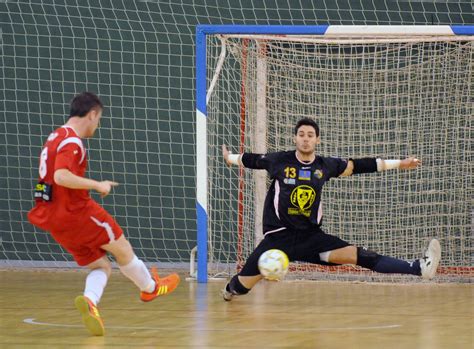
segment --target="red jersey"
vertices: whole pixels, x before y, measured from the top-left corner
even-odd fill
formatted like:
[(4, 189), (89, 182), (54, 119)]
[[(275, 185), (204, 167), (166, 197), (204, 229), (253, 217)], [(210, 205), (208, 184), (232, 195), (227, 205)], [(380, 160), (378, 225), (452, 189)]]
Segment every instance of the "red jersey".
[(54, 172), (59, 169), (66, 169), (78, 176), (84, 177), (87, 166), (87, 156), (82, 141), (78, 136), (74, 129), (68, 126), (62, 126), (49, 135), (40, 155), (39, 176), (39, 181), (35, 189), (36, 206), (28, 213), (28, 219), (33, 225), (50, 232), (54, 239), (70, 253), (79, 265), (85, 266), (103, 257), (107, 253), (101, 247), (120, 238), (123, 233), (122, 229), (112, 217), (98, 204), (90, 198), (88, 190), (72, 189), (56, 184), (54, 180)]
[(76, 223), (80, 224), (75, 218), (80, 216), (80, 212), (89, 204), (94, 203), (90, 197), (88, 190), (74, 189), (70, 189), (56, 184), (54, 180), (54, 174), (57, 169), (67, 169), (74, 174), (78, 176), (84, 177), (87, 166), (87, 160), (86, 151), (81, 140), (72, 127), (66, 126), (62, 126), (49, 135), (40, 155), (39, 174), (39, 183), (36, 188), (35, 194), (36, 206), (29, 212), (28, 217), (31, 223), (45, 230), (61, 230)]

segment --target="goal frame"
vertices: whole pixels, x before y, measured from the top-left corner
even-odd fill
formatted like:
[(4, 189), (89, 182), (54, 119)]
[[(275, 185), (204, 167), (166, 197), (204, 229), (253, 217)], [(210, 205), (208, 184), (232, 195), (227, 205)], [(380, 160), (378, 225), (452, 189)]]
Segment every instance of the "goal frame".
[(311, 35), (328, 37), (335, 36), (367, 37), (374, 36), (380, 37), (389, 36), (398, 36), (402, 38), (408, 36), (443, 36), (474, 35), (474, 26), (470, 25), (411, 25), (407, 26), (375, 25), (362, 26), (358, 25), (316, 25), (312, 26), (300, 25), (197, 25), (196, 30), (196, 62), (196, 69), (195, 73), (196, 79), (196, 191), (197, 239), (197, 269), (194, 264), (195, 248), (191, 254), (191, 271), (197, 271), (196, 275), (190, 275), (197, 278), (197, 282), (205, 284), (208, 280), (208, 195), (207, 126), (207, 95), (208, 91), (207, 80), (207, 54), (206, 39), (208, 35), (228, 34), (249, 35), (278, 35), (282, 36), (305, 35)]

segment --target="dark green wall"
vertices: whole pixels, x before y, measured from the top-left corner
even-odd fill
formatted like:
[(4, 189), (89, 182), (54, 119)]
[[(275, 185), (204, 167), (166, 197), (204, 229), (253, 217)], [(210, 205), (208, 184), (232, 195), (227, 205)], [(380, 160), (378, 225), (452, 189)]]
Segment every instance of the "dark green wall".
[(178, 262), (187, 260), (191, 248), (195, 246), (194, 93), (194, 28), (199, 24), (472, 24), (471, 8), (469, 2), (451, 1), (292, 1), (284, 0), (246, 1), (166, 1), (88, 0), (38, 1), (0, 1), (1, 44), (0, 115), (0, 183), (2, 190), (0, 198), (0, 228), (1, 236), (0, 259), (62, 261), (71, 259), (51, 239), (48, 234), (36, 232), (26, 220), (26, 213), (32, 206), (32, 186), (37, 174), (38, 157), (42, 143), (52, 129), (64, 123), (69, 101), (75, 93), (85, 90), (97, 92), (107, 107), (101, 128), (96, 137), (86, 143), (90, 157), (89, 174), (94, 179), (113, 179), (121, 183), (111, 196), (100, 202), (115, 216), (141, 257), (149, 261)]

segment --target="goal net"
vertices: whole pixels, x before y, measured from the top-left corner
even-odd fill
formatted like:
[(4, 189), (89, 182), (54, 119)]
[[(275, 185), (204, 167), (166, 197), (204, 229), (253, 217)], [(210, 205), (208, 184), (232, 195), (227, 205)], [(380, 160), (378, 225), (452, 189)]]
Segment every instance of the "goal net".
[[(269, 183), (266, 172), (225, 166), (220, 147), (225, 143), (233, 153), (251, 152), (262, 153), (294, 149), (293, 130), (295, 124), (302, 116), (317, 120), (321, 130), (321, 142), (316, 151), (323, 156), (402, 158), (414, 155), (422, 160), (422, 167), (414, 171), (394, 171), (332, 180), (326, 184), (322, 194), (323, 215), (323, 230), (357, 246), (365, 246), (381, 254), (408, 260), (421, 258), (431, 238), (439, 239), (442, 246), (442, 261), (436, 281), (472, 281), (474, 260), (473, 239), (473, 106), (472, 102), (473, 66), (473, 36), (422, 35), (408, 36), (350, 36), (217, 34), (207, 36), (207, 196), (208, 276), (230, 275), (239, 270), (262, 236), (261, 226), (263, 202)], [(291, 263), (289, 279), (335, 279), (384, 281), (406, 279), (410, 282), (420, 279), (415, 277), (378, 274), (353, 266), (325, 267), (300, 263)]]

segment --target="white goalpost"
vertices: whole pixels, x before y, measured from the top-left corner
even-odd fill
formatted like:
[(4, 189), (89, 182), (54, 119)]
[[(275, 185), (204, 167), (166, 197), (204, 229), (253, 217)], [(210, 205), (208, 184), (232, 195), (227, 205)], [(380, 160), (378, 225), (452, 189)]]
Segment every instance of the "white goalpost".
[[(472, 282), (474, 276), (473, 211), (473, 108), (472, 99), (474, 26), (263, 26), (206, 25), (197, 27), (196, 45), (197, 161), (197, 217), (198, 221), (197, 282), (207, 282), (209, 277), (229, 276), (237, 272), (261, 238), (263, 204), (269, 182), (265, 171), (228, 168), (222, 159), (221, 145), (226, 144), (233, 153), (251, 152), (262, 153), (292, 149), (293, 127), (298, 119), (309, 116), (320, 124), (322, 143), (317, 150), (323, 156), (400, 158), (415, 155), (423, 160), (422, 169), (411, 172), (394, 172), (333, 180), (325, 186), (322, 199), (324, 214), (323, 229), (355, 245), (365, 246), (382, 254), (409, 260), (420, 258), (430, 239), (436, 236), (441, 242), (443, 254), (436, 281)], [(313, 280), (330, 279), (374, 281), (402, 280), (414, 283), (416, 277), (378, 274), (355, 267), (325, 267), (292, 262), (288, 278)]]

